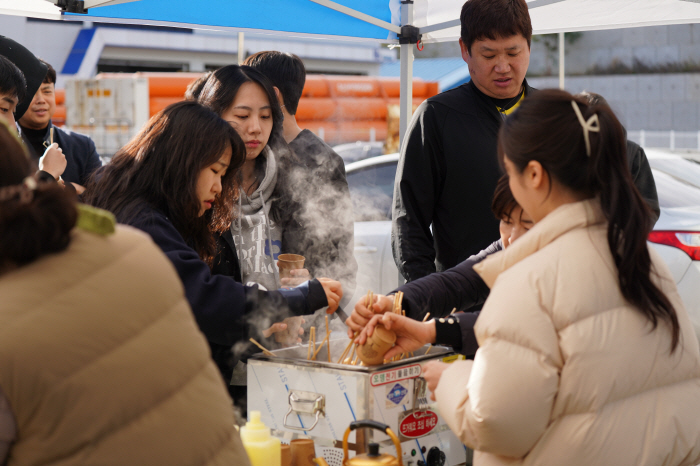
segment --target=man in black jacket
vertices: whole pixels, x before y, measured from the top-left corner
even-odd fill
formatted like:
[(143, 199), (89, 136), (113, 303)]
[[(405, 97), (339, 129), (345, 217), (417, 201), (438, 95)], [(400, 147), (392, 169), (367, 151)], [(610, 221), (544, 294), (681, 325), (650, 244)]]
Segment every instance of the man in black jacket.
[(89, 137), (53, 126), (51, 121), (56, 109), (55, 91), (56, 73), (52, 66), (42, 60), (48, 69), (45, 77), (39, 88), (35, 93), (26, 112), (19, 120), (23, 138), (27, 144), (30, 153), (37, 163), (47, 147), (56, 142), (65, 156), (67, 164), (61, 176), (65, 183), (72, 183), (79, 195), (83, 191), (89, 177), (94, 171), (102, 165), (94, 143)]
[(527, 4), (524, 0), (470, 0), (464, 4), (460, 18), (462, 27), (459, 41), (463, 58), (469, 67), (471, 82), (427, 100), (416, 110), (403, 145), (396, 178), (393, 211), (392, 244), (395, 260), (400, 271), (409, 282), (434, 272), (448, 269), (488, 246), (498, 235), (498, 222), (490, 211), (491, 199), (501, 171), (496, 154), (496, 138), (502, 119), (516, 108), (521, 100), (532, 91), (525, 79), (529, 61), (532, 29)]

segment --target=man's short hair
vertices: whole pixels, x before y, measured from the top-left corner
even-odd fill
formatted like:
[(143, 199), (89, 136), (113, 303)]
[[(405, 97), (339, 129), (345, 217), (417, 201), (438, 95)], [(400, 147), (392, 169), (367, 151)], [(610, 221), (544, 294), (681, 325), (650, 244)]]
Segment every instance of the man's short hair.
[(284, 52), (274, 51), (261, 51), (249, 57), (245, 60), (244, 64), (257, 69), (269, 79), (280, 91), (282, 95), (284, 105), (288, 113), (292, 115), (296, 114), (299, 101), (301, 97), (305, 82), (306, 74), (305, 67), (302, 60), (296, 55)]
[(0, 55), (0, 94), (16, 96), (17, 100), (19, 101), (23, 100), (26, 94), (26, 82), (23, 74), (17, 66), (4, 56)]
[(463, 5), (460, 17), (461, 27), (461, 38), (471, 56), (471, 47), (476, 40), (504, 38), (520, 34), (526, 39), (529, 47), (531, 43), (532, 27), (528, 6), (525, 0), (468, 0)]
[(208, 71), (189, 84), (184, 95), (185, 100), (192, 101), (197, 101), (209, 77), (214, 71)]
[(51, 83), (55, 85), (56, 81), (57, 74), (55, 70), (52, 66), (52, 65), (42, 59), (39, 59), (40, 62), (47, 66), (48, 71), (47, 72), (46, 76), (44, 78), (43, 83)]

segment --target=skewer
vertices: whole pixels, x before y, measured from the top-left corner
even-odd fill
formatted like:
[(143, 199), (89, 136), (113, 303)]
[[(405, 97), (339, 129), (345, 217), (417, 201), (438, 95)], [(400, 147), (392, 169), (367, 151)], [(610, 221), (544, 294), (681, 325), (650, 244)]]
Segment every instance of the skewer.
[(430, 312), (428, 312), (424, 317), (422, 321), (422, 322), (426, 322), (427, 320), (430, 316)]
[(255, 345), (262, 350), (265, 355), (274, 357), (275, 355), (264, 347), (254, 339), (250, 337), (249, 341), (250, 341)]
[(456, 311), (457, 310), (455, 306), (451, 312), (450, 315), (453, 315)]
[(312, 356), (311, 360), (315, 359), (316, 339), (316, 329), (313, 325), (310, 329), (310, 336), (311, 340), (310, 344), (313, 344), (312, 348), (311, 353), (312, 351)]
[(342, 364), (344, 361), (344, 359), (349, 351), (351, 347), (354, 343), (355, 338), (357, 338), (357, 332), (355, 332), (352, 339), (351, 339), (349, 343), (341, 355), (338, 361), (336, 362)]
[(331, 362), (331, 355), (330, 338), (329, 321), (327, 313), (325, 317), (326, 331), (326, 337), (328, 352), (328, 362)]
[(53, 144), (54, 140), (54, 129), (52, 126), (50, 129), (50, 144)]
[(329, 345), (328, 334), (321, 342), (321, 344), (316, 348), (312, 359), (315, 360), (316, 357), (324, 345), (324, 344), (328, 343)]

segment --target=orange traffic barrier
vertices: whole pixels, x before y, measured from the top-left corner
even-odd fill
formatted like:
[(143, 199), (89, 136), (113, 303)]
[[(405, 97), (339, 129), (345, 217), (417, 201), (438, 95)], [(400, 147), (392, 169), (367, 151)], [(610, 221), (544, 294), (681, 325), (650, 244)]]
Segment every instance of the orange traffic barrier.
[(321, 75), (308, 75), (306, 79), (302, 94), (302, 98), (307, 97), (319, 98), (320, 97), (330, 97), (330, 92), (327, 80), (326, 81), (325, 76)]
[(56, 106), (60, 106), (65, 104), (65, 89), (57, 89), (55, 90), (55, 94)]
[(341, 98), (337, 99), (338, 107), (335, 117), (339, 120), (367, 120), (386, 119), (387, 113), (387, 100), (382, 98)]
[(151, 97), (149, 100), (150, 116), (152, 116), (164, 109), (169, 105), (180, 101), (184, 100), (184, 97)]
[(334, 99), (328, 98), (302, 98), (297, 109), (296, 118), (303, 120), (322, 120), (329, 119), (335, 115), (337, 107), (337, 103)]

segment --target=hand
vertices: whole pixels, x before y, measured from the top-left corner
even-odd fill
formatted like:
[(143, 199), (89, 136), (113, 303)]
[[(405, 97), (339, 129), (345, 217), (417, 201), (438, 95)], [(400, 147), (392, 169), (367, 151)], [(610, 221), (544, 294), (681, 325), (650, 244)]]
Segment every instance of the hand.
[(341, 298), (342, 300), (343, 292), (341, 283), (335, 280), (327, 278), (317, 278), (323, 287), (328, 301), (328, 306), (327, 313), (330, 314), (334, 313), (338, 308)]
[(366, 306), (365, 299), (360, 299), (356, 305), (350, 317), (346, 320), (346, 324), (349, 328), (348, 333), (349, 338), (353, 338), (354, 334), (362, 331), (372, 317), (376, 314), (382, 314), (393, 309), (394, 300), (394, 296), (374, 295), (374, 301), (372, 304), (371, 308)]
[(51, 174), (57, 181), (65, 170), (67, 163), (65, 156), (57, 143), (53, 143), (45, 151), (39, 162), (39, 169)]
[(275, 341), (283, 346), (291, 346), (297, 343), (301, 343), (302, 341), (300, 337), (304, 334), (304, 330), (302, 326), (305, 322), (305, 318), (297, 316), (284, 319), (282, 323), (273, 324), (268, 330), (262, 332), (266, 339), (270, 337), (264, 333), (269, 331), (270, 336), (273, 332), (275, 336)]
[(359, 344), (364, 344), (368, 337), (372, 335), (376, 326), (381, 323), (386, 329), (394, 331), (397, 337), (394, 347), (385, 354), (384, 358), (388, 360), (397, 355), (414, 351), (424, 346), (425, 344), (434, 343), (435, 339), (435, 321), (431, 320), (423, 323), (404, 316), (389, 312), (382, 315), (375, 315), (364, 328), (361, 333), (355, 341)]
[[(293, 269), (289, 271), (291, 277), (287, 278), (281, 278), (280, 280), (282, 287), (287, 288), (291, 288), (299, 285), (311, 279), (311, 275), (307, 269)], [(279, 261), (278, 266), (279, 268)]]
[(71, 184), (74, 188), (75, 189), (77, 194), (80, 195), (85, 191), (85, 187), (79, 184), (71, 182)]
[(423, 366), (423, 372), (422, 376), (427, 382), (428, 388), (431, 392), (431, 400), (436, 401), (434, 392), (438, 385), (442, 374), (450, 365), (449, 364), (437, 361), (430, 361)]

